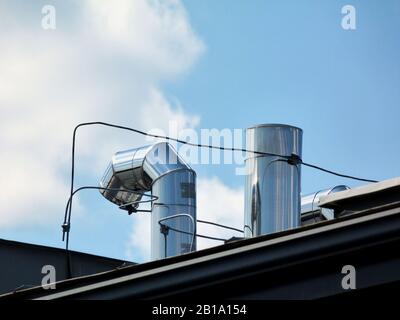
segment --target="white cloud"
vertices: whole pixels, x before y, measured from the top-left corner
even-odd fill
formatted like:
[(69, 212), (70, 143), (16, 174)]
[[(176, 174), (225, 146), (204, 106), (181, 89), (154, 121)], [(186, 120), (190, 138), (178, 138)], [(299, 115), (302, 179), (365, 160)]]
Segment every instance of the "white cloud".
[[(232, 188), (224, 184), (221, 180), (216, 177), (210, 178), (199, 178), (197, 182), (197, 219), (206, 220), (234, 227), (239, 229), (243, 228), (243, 188)], [(133, 217), (134, 221), (130, 240), (127, 246), (126, 254), (127, 258), (137, 262), (142, 261), (146, 261), (150, 259), (150, 216), (140, 215)], [(242, 234), (237, 232), (205, 224), (197, 223), (197, 232), (200, 234), (228, 239), (233, 236), (242, 236)], [(223, 244), (222, 242), (201, 238), (197, 238), (197, 250), (199, 250)]]
[(165, 73), (169, 76), (172, 73), (180, 73), (192, 65), (193, 60), (203, 49), (203, 44), (194, 34), (188, 23), (186, 13), (180, 1), (176, 0), (162, 1), (143, 1), (121, 0), (114, 1), (102, 0), (91, 0), (87, 3), (87, 20), (101, 38), (107, 40), (107, 46), (111, 45), (119, 50), (121, 55), (128, 55), (140, 65), (144, 64), (148, 70), (152, 69), (156, 74)]
[[(34, 27), (40, 24), (39, 17), (24, 17), (23, 24), (12, 19), (19, 14), (13, 6), (7, 7), (3, 2), (0, 12), (0, 25), (3, 31), (0, 36), (0, 146), (3, 151), (0, 160), (0, 180), (8, 185), (0, 194), (0, 228), (32, 227), (60, 221), (68, 192), (71, 133), (75, 124), (82, 121), (104, 120), (131, 125), (143, 130), (158, 128), (168, 131), (168, 120), (175, 121), (180, 128), (195, 127), (200, 123), (196, 115), (188, 115), (178, 101), (172, 103), (166, 99), (159, 87), (160, 82), (186, 72), (203, 51), (203, 44), (191, 29), (186, 13), (179, 1), (95, 1), (75, 2), (74, 26), (64, 29), (61, 23), (57, 23), (57, 30), (50, 32)], [(104, 128), (79, 131), (77, 146), (77, 169), (90, 175), (97, 181), (111, 155), (115, 151), (143, 143), (144, 138)], [(243, 198), (242, 189), (231, 189), (215, 178), (198, 178), (198, 218), (242, 228)], [(137, 260), (138, 256), (145, 260), (150, 259), (149, 215), (131, 216), (133, 228), (125, 251), (129, 259)], [(199, 224), (198, 233), (227, 238), (236, 233), (211, 226)], [(221, 244), (212, 240), (198, 239), (198, 249)], [(64, 13), (56, 6), (58, 18)]]
[(151, 245), (150, 239), (151, 217), (149, 214), (135, 214), (131, 216), (132, 218), (132, 230), (128, 241), (126, 245), (126, 252), (125, 250), (126, 259), (136, 262), (142, 262), (150, 260)]
[[(71, 134), (74, 125), (82, 121), (105, 120), (133, 126), (146, 130), (156, 127), (167, 129), (167, 119), (177, 121), (181, 127), (192, 126), (198, 124), (198, 118), (184, 113), (183, 109), (168, 102), (159, 88), (160, 81), (172, 78), (188, 70), (203, 51), (203, 44), (193, 32), (181, 2), (173, 0), (157, 1), (101, 1), (97, 0), (84, 2), (78, 1), (71, 3), (68, 14), (64, 11), (65, 5), (56, 6), (58, 23), (54, 32), (40, 29), (40, 5), (30, 4), (31, 11), (39, 14), (26, 15), (22, 10), (23, 6), (14, 6), (12, 2), (2, 3), (0, 13), (0, 109), (0, 147), (2, 151), (0, 179), (6, 186), (0, 194), (0, 228), (43, 225), (59, 220), (68, 194), (68, 175), (70, 155)], [(109, 129), (82, 129), (83, 133), (79, 135), (77, 149), (79, 168), (90, 170), (86, 173), (98, 178), (113, 151), (123, 146), (128, 147), (143, 142), (143, 138), (116, 133), (111, 136)]]
[[(231, 188), (224, 184), (220, 179), (214, 177), (210, 179), (198, 179), (198, 194), (197, 201), (198, 211), (197, 215), (198, 219), (210, 221), (226, 225), (240, 229), (243, 229), (243, 215), (244, 201), (243, 188)], [(227, 239), (233, 236), (242, 236), (242, 234), (237, 232), (205, 224), (198, 223), (198, 233), (205, 235), (213, 236)], [(197, 245), (198, 249), (203, 249), (223, 243), (212, 240), (198, 238)]]

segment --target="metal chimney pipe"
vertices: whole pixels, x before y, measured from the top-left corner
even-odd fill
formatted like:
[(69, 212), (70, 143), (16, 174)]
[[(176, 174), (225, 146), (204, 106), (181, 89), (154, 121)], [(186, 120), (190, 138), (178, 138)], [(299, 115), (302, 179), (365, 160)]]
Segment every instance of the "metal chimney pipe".
[[(299, 164), (290, 164), (282, 158), (277, 156), (269, 156), (250, 154), (245, 161), (247, 171), (245, 186), (245, 237), (253, 237), (285, 230), (300, 226), (300, 205), (301, 169)], [(263, 124), (246, 129), (246, 149), (288, 156), (295, 155), (301, 158), (302, 154), (302, 130), (296, 127), (280, 124)]]
[(157, 196), (158, 200), (153, 204), (151, 222), (151, 259), (155, 260), (167, 257), (179, 255), (196, 250), (196, 194), (195, 190), (196, 176), (195, 172), (190, 169), (184, 170), (176, 170), (165, 175), (154, 181), (152, 189), (152, 195)]

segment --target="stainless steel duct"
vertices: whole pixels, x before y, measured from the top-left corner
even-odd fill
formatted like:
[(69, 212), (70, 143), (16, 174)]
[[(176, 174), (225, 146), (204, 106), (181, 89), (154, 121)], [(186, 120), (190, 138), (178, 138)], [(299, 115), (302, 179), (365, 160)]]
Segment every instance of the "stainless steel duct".
[(319, 201), (321, 197), (334, 193), (350, 189), (350, 187), (343, 185), (339, 185), (332, 188), (318, 191), (308, 195), (301, 197), (301, 215), (314, 214), (321, 214), (324, 219), (329, 220), (334, 219), (334, 210), (332, 209), (324, 208), (319, 206)]
[(156, 200), (152, 202), (151, 215), (151, 256), (153, 260), (177, 255), (196, 250), (196, 239), (194, 235), (196, 231), (196, 173), (177, 153), (171, 145), (165, 142), (115, 153), (100, 183), (101, 187), (106, 188), (121, 189), (117, 191), (101, 190), (102, 194), (105, 198), (131, 212), (135, 212), (142, 196), (122, 191), (126, 189), (142, 192), (151, 191), (152, 195)]
[[(247, 171), (245, 186), (245, 237), (252, 237), (272, 233), (300, 226), (300, 199), (301, 169), (299, 164), (290, 164), (282, 158), (277, 156), (271, 156), (251, 154), (245, 161)], [(293, 126), (278, 124), (263, 124), (246, 129), (246, 149), (288, 156), (295, 155), (301, 158), (302, 154), (302, 129)]]

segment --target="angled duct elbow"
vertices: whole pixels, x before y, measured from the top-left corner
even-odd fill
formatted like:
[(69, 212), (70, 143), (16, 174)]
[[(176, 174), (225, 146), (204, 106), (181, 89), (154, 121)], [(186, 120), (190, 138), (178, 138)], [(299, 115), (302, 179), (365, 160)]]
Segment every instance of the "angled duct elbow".
[(110, 201), (120, 206), (127, 205), (125, 209), (131, 212), (135, 212), (142, 195), (125, 192), (126, 189), (142, 192), (150, 191), (157, 200), (152, 203), (151, 214), (151, 255), (153, 260), (185, 253), (196, 250), (195, 230), (196, 226), (196, 176), (195, 171), (191, 169), (177, 153), (169, 143), (163, 142), (157, 144), (115, 153), (100, 183), (101, 187), (106, 188), (119, 189), (118, 191), (102, 190), (101, 194)]

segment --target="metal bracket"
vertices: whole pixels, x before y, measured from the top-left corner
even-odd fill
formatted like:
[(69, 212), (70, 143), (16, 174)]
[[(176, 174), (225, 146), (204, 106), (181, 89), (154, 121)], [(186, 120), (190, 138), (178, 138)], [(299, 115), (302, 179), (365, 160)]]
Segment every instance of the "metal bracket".
[(160, 232), (166, 236), (168, 235), (169, 231), (170, 228), (166, 225), (164, 224), (160, 224)]
[(292, 153), (290, 157), (288, 158), (287, 162), (291, 165), (297, 165), (302, 163), (302, 159), (297, 155)]

